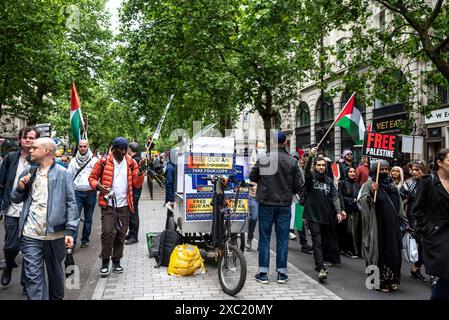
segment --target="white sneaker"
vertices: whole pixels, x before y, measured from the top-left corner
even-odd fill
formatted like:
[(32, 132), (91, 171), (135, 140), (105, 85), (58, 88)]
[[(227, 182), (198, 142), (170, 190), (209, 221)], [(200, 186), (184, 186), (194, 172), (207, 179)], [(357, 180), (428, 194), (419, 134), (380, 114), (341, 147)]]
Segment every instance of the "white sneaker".
[(297, 238), (295, 234), (291, 232), (289, 234), (289, 239), (291, 240), (295, 240)]

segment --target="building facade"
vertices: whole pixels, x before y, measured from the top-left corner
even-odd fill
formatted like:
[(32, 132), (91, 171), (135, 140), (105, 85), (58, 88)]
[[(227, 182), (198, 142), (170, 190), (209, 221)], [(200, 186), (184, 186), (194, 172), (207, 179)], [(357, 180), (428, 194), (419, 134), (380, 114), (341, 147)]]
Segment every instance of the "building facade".
[(9, 150), (14, 149), (18, 147), (18, 141), (17, 137), (20, 130), (28, 124), (25, 118), (15, 117), (8, 113), (4, 112), (0, 119), (0, 155), (3, 157)]
[[(414, 155), (399, 153), (397, 161), (400, 162), (411, 159), (422, 159), (433, 162), (436, 153), (440, 148), (449, 147), (449, 91), (444, 88), (426, 88), (421, 75), (426, 68), (425, 64), (421, 62), (407, 63), (398, 58), (397, 63), (397, 70), (390, 70), (400, 85), (412, 84), (417, 89), (417, 94), (406, 101), (394, 97), (388, 101), (377, 99), (370, 105), (365, 105), (363, 97), (356, 97), (356, 106), (360, 111), (365, 121), (365, 127), (371, 126), (374, 131), (379, 132), (400, 134), (400, 129), (404, 121), (408, 120), (414, 124), (413, 134), (425, 137), (422, 154), (418, 149)], [(298, 91), (297, 101), (292, 102), (290, 110), (283, 114), (281, 128), (287, 135), (291, 141), (290, 151), (301, 149), (308, 150), (313, 144), (318, 144), (352, 94), (343, 89), (333, 97), (325, 96), (316, 82), (309, 82)], [(326, 137), (321, 145), (326, 155), (336, 161), (340, 159), (343, 149), (352, 149), (356, 160), (360, 158), (362, 151), (362, 146), (355, 145), (348, 133), (340, 127), (334, 127)], [(425, 92), (434, 91), (440, 98), (442, 109), (432, 112), (432, 117), (427, 119), (417, 112), (407, 112), (405, 106), (407, 101), (423, 105), (429, 102)], [(324, 40), (325, 45), (335, 46), (338, 53), (338, 45), (350, 36), (349, 31), (340, 31), (334, 30)], [(375, 9), (372, 22), (377, 28), (384, 28), (391, 18), (386, 10)], [(327, 87), (324, 92), (331, 92), (334, 88), (342, 88), (342, 79), (333, 80), (323, 79)], [(330, 58), (337, 73), (343, 75), (345, 70), (340, 67), (337, 60)], [(402, 71), (406, 68), (412, 75), (411, 79), (407, 79)], [(379, 70), (379, 74), (384, 71)]]

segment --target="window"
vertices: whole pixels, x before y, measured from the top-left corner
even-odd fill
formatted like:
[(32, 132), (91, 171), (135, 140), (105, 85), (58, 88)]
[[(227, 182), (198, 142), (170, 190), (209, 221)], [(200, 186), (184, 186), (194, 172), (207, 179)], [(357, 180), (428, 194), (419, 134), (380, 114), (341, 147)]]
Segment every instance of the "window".
[(375, 81), (375, 108), (379, 108), (408, 101), (407, 79), (402, 71), (398, 70), (389, 70), (384, 72), (377, 77)]
[(344, 59), (344, 54), (343, 56), (342, 48), (344, 45), (347, 39), (347, 38), (344, 37), (337, 40), (336, 45), (336, 61), (337, 67), (341, 67), (342, 65), (342, 59)]
[(322, 100), (321, 96), (318, 100), (316, 107), (316, 123), (319, 123), (331, 120), (334, 120), (334, 109), (332, 100), (328, 97), (326, 97), (322, 102)]
[[(355, 106), (361, 113), (367, 112), (366, 111), (366, 105), (363, 99), (357, 96), (357, 94), (356, 93)], [(341, 98), (341, 108), (343, 108), (346, 103), (350, 98), (352, 94), (349, 91), (345, 90), (342, 95)]]
[(439, 85), (437, 87), (437, 92), (439, 100), (439, 101), (442, 105), (446, 105), (449, 104), (449, 88)]
[(297, 112), (296, 123), (296, 127), (300, 127), (309, 126), (310, 124), (310, 111), (308, 106), (307, 103), (303, 102), (301, 102), (298, 108)]

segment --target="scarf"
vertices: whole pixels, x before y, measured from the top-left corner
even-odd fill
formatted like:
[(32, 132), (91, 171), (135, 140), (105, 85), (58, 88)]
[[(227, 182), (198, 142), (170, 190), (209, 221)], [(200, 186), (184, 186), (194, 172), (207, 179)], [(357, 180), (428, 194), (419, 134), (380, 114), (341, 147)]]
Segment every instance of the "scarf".
[(323, 173), (321, 173), (317, 171), (315, 171), (315, 176), (316, 180), (318, 180), (320, 182), (324, 182), (325, 180), (326, 175), (325, 175), (324, 171)]
[(81, 154), (78, 149), (76, 156), (75, 158), (78, 166), (78, 168), (80, 168), (89, 162), (92, 158), (92, 153), (89, 148), (88, 151), (85, 155), (81, 155)]

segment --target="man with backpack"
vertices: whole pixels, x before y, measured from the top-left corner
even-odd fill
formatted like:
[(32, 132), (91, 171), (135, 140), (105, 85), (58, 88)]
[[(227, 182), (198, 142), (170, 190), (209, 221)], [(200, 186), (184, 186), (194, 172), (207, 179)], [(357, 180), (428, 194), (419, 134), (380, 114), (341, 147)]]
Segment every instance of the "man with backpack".
[[(137, 188), (133, 187), (133, 201), (135, 210), (134, 214), (130, 215), (129, 228), (128, 233), (125, 238), (126, 242), (125, 243), (126, 245), (130, 245), (138, 243), (139, 219), (139, 201), (141, 196), (142, 188)], [(142, 159), (139, 152), (139, 146), (137, 142), (131, 142), (129, 145), (129, 155), (138, 163), (140, 163)]]
[(102, 248), (100, 259), (102, 259), (102, 265), (100, 271), (102, 277), (108, 276), (110, 272), (110, 261), (112, 256), (112, 269), (115, 274), (123, 273), (123, 268), (120, 264), (120, 259), (122, 258), (126, 233), (128, 228), (130, 214), (134, 214), (133, 188), (141, 188), (144, 181), (144, 173), (142, 169), (142, 163), (137, 164), (128, 153), (128, 140), (122, 137), (117, 137), (113, 143), (112, 150), (106, 159), (104, 158), (96, 163), (89, 177), (89, 182), (91, 187), (100, 192), (98, 201), (101, 208), (102, 220), (102, 232), (101, 236)]
[[(81, 212), (84, 208), (84, 223), (81, 240), (81, 248), (86, 248), (89, 244), (89, 238), (91, 233), (93, 214), (96, 202), (96, 191), (90, 187), (88, 179), (93, 168), (98, 159), (92, 153), (89, 147), (89, 144), (87, 140), (80, 140), (78, 146), (78, 150), (75, 157), (70, 162), (68, 169), (68, 171), (72, 174), (76, 200), (79, 214), (81, 218)], [(74, 248), (76, 247), (77, 231), (74, 236)]]

